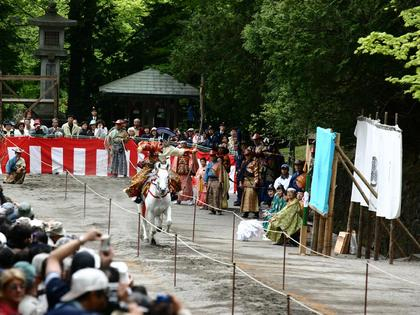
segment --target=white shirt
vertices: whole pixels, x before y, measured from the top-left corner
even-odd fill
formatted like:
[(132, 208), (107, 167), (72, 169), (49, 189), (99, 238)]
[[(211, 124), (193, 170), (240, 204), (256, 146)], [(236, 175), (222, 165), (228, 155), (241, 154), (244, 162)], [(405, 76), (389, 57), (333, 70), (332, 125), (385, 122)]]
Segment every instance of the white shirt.
[(282, 175), (275, 180), (274, 184), (274, 188), (277, 189), (280, 185), (284, 185), (283, 186), (286, 191), (288, 187), (291, 179), (291, 175), (290, 174), (286, 177), (282, 177)]

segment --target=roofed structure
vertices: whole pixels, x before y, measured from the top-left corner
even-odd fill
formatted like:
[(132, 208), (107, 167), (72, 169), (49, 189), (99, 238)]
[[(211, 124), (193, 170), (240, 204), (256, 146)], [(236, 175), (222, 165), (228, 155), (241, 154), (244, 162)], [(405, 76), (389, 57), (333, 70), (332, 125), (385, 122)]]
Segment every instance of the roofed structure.
[(109, 120), (119, 117), (123, 115), (131, 120), (134, 118), (140, 118), (144, 126), (168, 127), (173, 128), (178, 126), (179, 118), (186, 116), (185, 110), (179, 103), (191, 105), (199, 99), (199, 90), (191, 85), (181, 83), (171, 76), (154, 69), (150, 68), (133, 74), (98, 87), (103, 96), (101, 107), (106, 107), (105, 115), (109, 115)]
[(154, 69), (149, 68), (114, 81), (104, 85), (99, 88), (100, 92), (107, 93), (133, 95), (146, 95), (163, 96), (186, 97), (199, 97), (199, 90), (191, 85), (181, 83), (171, 76)]

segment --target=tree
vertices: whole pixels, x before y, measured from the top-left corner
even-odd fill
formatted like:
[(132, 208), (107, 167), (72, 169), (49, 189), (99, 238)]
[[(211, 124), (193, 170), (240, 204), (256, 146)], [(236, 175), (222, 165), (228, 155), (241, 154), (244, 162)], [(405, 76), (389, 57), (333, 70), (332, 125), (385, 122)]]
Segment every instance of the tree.
[(308, 130), (313, 130), (317, 125), (334, 128), (350, 138), (354, 127), (354, 119), (364, 107), (366, 112), (381, 111), (395, 101), (401, 102), (400, 91), (396, 88), (390, 88), (383, 80), (389, 72), (397, 71), (399, 66), (380, 56), (370, 59), (363, 56), (356, 56), (353, 52), (358, 47), (357, 39), (380, 27), (387, 29), (402, 29), (397, 16), (393, 10), (384, 10), (386, 4), (380, 0), (331, 1), (327, 0), (304, 1), (282, 0), (275, 1), (265, 0), (251, 23), (245, 27), (243, 34), (245, 41), (245, 48), (260, 59), (264, 64), (269, 77), (266, 82), (267, 90), (262, 116), (276, 135), (289, 138), (302, 138)]
[(411, 28), (414, 30), (400, 36), (394, 36), (390, 34), (382, 32), (373, 32), (366, 37), (360, 38), (358, 42), (360, 45), (356, 51), (358, 53), (380, 54), (393, 57), (397, 60), (405, 61), (404, 68), (409, 69), (414, 67), (415, 73), (411, 74), (407, 74), (401, 77), (389, 76), (386, 80), (393, 83), (398, 83), (409, 87), (404, 92), (411, 94), (415, 99), (420, 100), (420, 6), (402, 11), (400, 15), (404, 21), (407, 28)]
[(258, 8), (259, 1), (243, 0), (236, 0), (228, 1), (217, 0), (213, 1), (185, 1), (185, 10), (189, 18), (185, 20), (182, 35), (176, 40), (176, 44), (171, 56), (172, 73), (184, 82), (191, 82), (198, 87), (200, 80), (200, 76), (204, 74), (206, 97), (206, 119), (208, 123), (224, 121), (228, 124), (235, 125), (248, 124), (250, 120), (250, 114), (257, 112), (262, 101), (261, 94), (261, 88), (265, 78), (260, 61), (244, 49), (241, 34), (244, 26), (249, 23)]

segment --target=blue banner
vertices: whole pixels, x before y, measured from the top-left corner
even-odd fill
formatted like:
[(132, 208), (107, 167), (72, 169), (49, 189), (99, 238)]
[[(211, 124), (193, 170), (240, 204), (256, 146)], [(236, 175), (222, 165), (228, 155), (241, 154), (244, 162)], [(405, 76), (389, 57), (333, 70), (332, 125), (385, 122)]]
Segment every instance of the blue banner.
[(329, 209), (329, 197), (331, 181), (333, 158), (334, 160), (335, 142), (336, 134), (329, 129), (317, 127), (316, 138), (316, 145), (314, 167), (311, 188), (310, 207), (323, 215), (327, 214)]

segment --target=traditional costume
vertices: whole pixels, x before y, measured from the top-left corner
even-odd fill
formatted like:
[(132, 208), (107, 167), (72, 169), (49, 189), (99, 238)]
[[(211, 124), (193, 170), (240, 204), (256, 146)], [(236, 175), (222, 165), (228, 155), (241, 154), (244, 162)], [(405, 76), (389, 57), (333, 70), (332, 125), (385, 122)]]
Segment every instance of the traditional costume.
[(271, 208), (268, 209), (264, 211), (265, 216), (264, 217), (263, 227), (265, 231), (266, 230), (268, 229), (269, 222), (272, 218), (272, 217), (283, 209), (287, 204), (287, 203), (283, 197), (278, 194), (280, 193), (276, 193), (273, 199)]
[(26, 164), (25, 160), (21, 157), (21, 153), (24, 152), (20, 149), (18, 148), (14, 150), (15, 152), (15, 156), (13, 157), (7, 162), (6, 167), (6, 171), (7, 175), (4, 181), (4, 183), (15, 184), (22, 184), (25, 178), (26, 172)]
[(258, 217), (259, 209), (258, 194), (257, 190), (260, 182), (260, 172), (259, 163), (257, 159), (252, 159), (252, 152), (249, 150), (245, 150), (244, 154), (247, 160), (243, 161), (241, 166), (240, 177), (241, 184), (243, 188), (243, 192), (240, 211), (243, 213), (243, 217), (248, 217), (249, 212), (254, 213), (255, 217)]
[(295, 198), (289, 201), (285, 207), (278, 213), (274, 215), (268, 227), (267, 237), (274, 242), (279, 243), (282, 238), (281, 230), (285, 232), (290, 236), (299, 231), (302, 225), (302, 209), (298, 200), (299, 199)]
[(204, 179), (206, 171), (206, 166), (204, 167), (200, 166), (195, 176), (197, 193), (197, 205), (200, 206), (204, 206), (206, 202), (207, 187), (204, 181)]
[(184, 154), (181, 156), (175, 156), (172, 166), (172, 170), (179, 176), (181, 183), (181, 188), (182, 188), (181, 192), (178, 196), (178, 203), (181, 203), (183, 201), (192, 201), (193, 197), (193, 193), (192, 176), (194, 176), (198, 168), (198, 162), (196, 157), (195, 152), (188, 149), (184, 149)]
[[(124, 145), (129, 139), (128, 133), (123, 129), (115, 128), (111, 130), (106, 138), (106, 142), (109, 147), (111, 147), (112, 162), (111, 163), (110, 171), (114, 177), (120, 175), (127, 176), (127, 162), (125, 152)], [(125, 122), (119, 119), (114, 123), (117, 125), (121, 125)]]
[[(207, 165), (204, 180), (207, 185), (207, 203), (209, 206), (210, 213), (215, 214), (216, 212), (215, 208), (220, 209), (221, 207), (222, 181), (223, 183), (222, 172), (223, 168), (222, 163), (216, 160), (211, 160)], [(212, 150), (209, 155), (214, 159), (217, 153)], [(218, 210), (220, 215), (222, 212)]]

